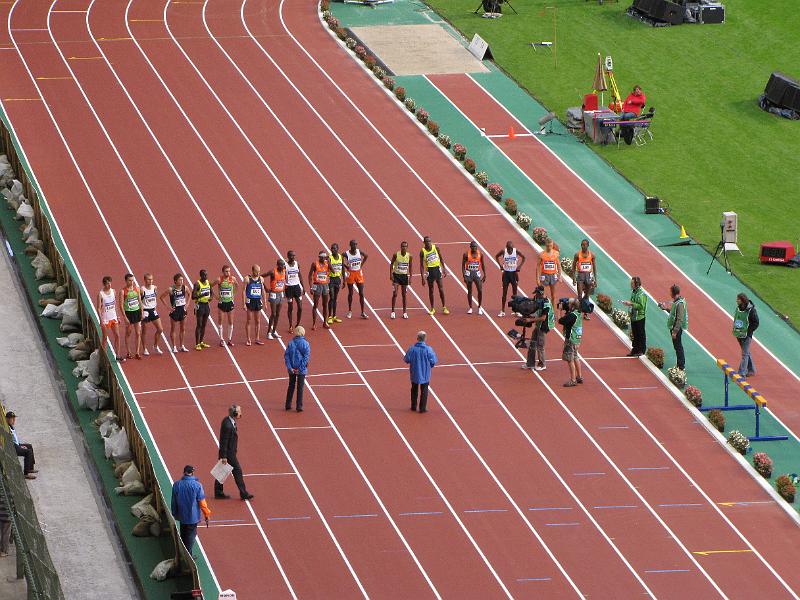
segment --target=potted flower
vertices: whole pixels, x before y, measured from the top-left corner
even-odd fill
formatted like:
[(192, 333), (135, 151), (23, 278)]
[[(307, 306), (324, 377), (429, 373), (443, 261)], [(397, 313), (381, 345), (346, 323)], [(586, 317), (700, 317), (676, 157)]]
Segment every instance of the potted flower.
[(684, 394), (687, 399), (692, 405), (698, 408), (702, 406), (702, 393), (700, 389), (692, 385), (688, 385), (684, 390)]
[(738, 452), (743, 455), (747, 453), (750, 447), (750, 443), (748, 438), (738, 430), (732, 430), (728, 436), (727, 443), (733, 447)]
[(372, 70), (376, 65), (377, 63), (377, 59), (372, 55), (367, 55), (363, 60), (368, 69)]
[(613, 301), (611, 297), (605, 294), (596, 294), (596, 303), (598, 307), (606, 313), (610, 313), (613, 309)]
[(380, 66), (379, 65), (375, 65), (372, 69), (373, 73), (379, 80), (383, 80), (386, 74), (385, 70)]
[(363, 61), (366, 58), (367, 54), (366, 48), (362, 45), (357, 45), (354, 50), (355, 54), (357, 55), (359, 59)]
[(527, 214), (523, 212), (518, 212), (516, 221), (518, 225), (522, 228), (527, 231), (530, 227), (532, 223), (532, 218)]
[(347, 33), (345, 29), (341, 27), (340, 27), (335, 30), (336, 35), (339, 40), (343, 41), (347, 39)]
[(429, 119), (426, 126), (430, 134), (436, 137), (439, 135), (439, 126), (437, 122)]
[(354, 51), (358, 44), (357, 43), (355, 39), (349, 37), (345, 40), (345, 44), (347, 48)]
[(398, 100), (402, 102), (404, 102), (406, 98), (406, 91), (404, 87), (403, 86), (399, 86), (394, 89), (394, 91), (395, 95)]
[[(683, 388), (686, 384), (686, 374), (685, 370), (680, 369), (676, 366), (670, 367), (667, 372), (667, 376), (674, 385), (679, 388)], [(700, 396), (697, 398), (700, 403), (695, 406), (701, 406), (702, 402), (701, 394), (699, 389), (695, 388)]]
[(773, 466), (773, 460), (764, 452), (756, 452), (753, 456), (753, 465), (757, 472), (765, 478), (768, 479), (772, 476)]
[(444, 148), (449, 149), (451, 148), (451, 137), (446, 134), (440, 134), (437, 139), (437, 140)]
[(411, 112), (414, 113), (416, 109), (416, 102), (412, 99), (414, 98), (407, 97), (405, 100), (404, 104), (407, 109)]
[(491, 197), (498, 202), (502, 199), (504, 191), (503, 187), (497, 183), (492, 183), (487, 186), (484, 184)]
[(330, 6), (329, 4), (329, 0), (321, 0), (320, 5), (320, 10), (324, 12), (324, 11), (328, 11)]
[(480, 171), (475, 174), (475, 178), (478, 183), (483, 187), (487, 187), (488, 183), (488, 174), (484, 171)]
[(574, 276), (574, 269), (573, 258), (567, 256), (563, 256), (560, 260), (561, 266), (561, 270), (571, 278)]
[(383, 78), (383, 83), (386, 88), (390, 90), (394, 90), (395, 86), (395, 80), (391, 77), (387, 76)]
[(514, 199), (509, 197), (505, 200), (504, 205), (506, 212), (513, 216), (517, 215), (518, 211), (517, 203)]
[(463, 164), (466, 171), (471, 174), (475, 174), (477, 167), (475, 162), (470, 158), (465, 158), (465, 159)]
[(790, 503), (793, 503), (795, 499), (796, 488), (790, 477), (787, 475), (782, 475), (776, 479), (776, 488), (780, 496)]
[(725, 417), (723, 412), (719, 409), (715, 409), (708, 412), (707, 416), (712, 425), (720, 432), (724, 432), (725, 428)]
[(610, 315), (612, 320), (620, 329), (624, 330), (628, 329), (630, 321), (629, 314), (625, 311), (617, 309), (613, 309)]
[(651, 347), (646, 350), (646, 355), (649, 360), (659, 369), (663, 368), (664, 364), (664, 353), (663, 349), (656, 347)]
[(423, 108), (421, 107), (417, 109), (416, 114), (417, 120), (424, 125), (428, 122), (429, 118), (429, 113)]
[(534, 227), (532, 234), (533, 239), (540, 245), (543, 245), (548, 238), (548, 234), (547, 230), (543, 227)]
[(456, 159), (463, 162), (465, 159), (467, 151), (467, 148), (461, 144), (457, 143), (453, 146), (453, 152)]

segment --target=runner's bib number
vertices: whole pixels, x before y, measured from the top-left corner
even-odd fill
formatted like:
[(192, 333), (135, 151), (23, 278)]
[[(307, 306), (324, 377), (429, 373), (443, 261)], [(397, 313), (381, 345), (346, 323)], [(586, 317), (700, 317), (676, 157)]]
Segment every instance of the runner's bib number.
[(404, 275), (408, 275), (408, 269), (409, 263), (405, 262), (395, 262), (394, 271), (397, 274)]
[(359, 258), (349, 259), (349, 271), (359, 271), (361, 268), (362, 260)]
[(277, 300), (278, 294), (275, 292), (271, 292), (268, 297), (269, 299), (269, 301), (273, 301)]
[(181, 307), (186, 305), (186, 298), (182, 296), (175, 298), (175, 307)]
[(139, 299), (137, 298), (128, 298), (126, 301), (126, 310), (130, 312), (131, 311), (135, 311), (139, 309)]
[(341, 276), (342, 268), (342, 264), (340, 263), (331, 263), (330, 267), (331, 271), (331, 277), (339, 277)]
[(250, 291), (250, 296), (253, 298), (261, 298), (262, 294), (262, 291), (260, 287), (252, 287)]
[(591, 272), (592, 268), (592, 266), (590, 262), (580, 262), (579, 264), (579, 268), (580, 272)]
[(544, 270), (555, 270), (556, 266), (556, 265), (555, 261), (544, 261), (543, 266)]
[(517, 260), (516, 256), (509, 256), (504, 258), (504, 270), (511, 272), (516, 271), (517, 265)]
[(222, 288), (220, 291), (220, 298), (225, 301), (228, 301), (232, 300), (233, 296), (233, 291), (232, 289), (228, 289)]
[(211, 292), (210, 288), (206, 287), (204, 288), (200, 288), (199, 295), (199, 297), (210, 297), (211, 293)]
[(434, 252), (429, 254), (426, 257), (426, 262), (429, 267), (432, 266), (436, 266), (435, 263), (439, 262), (439, 258), (438, 253)]
[(318, 283), (323, 283), (321, 284), (327, 283), (328, 279), (328, 273), (323, 271), (317, 271), (316, 274), (316, 278)]

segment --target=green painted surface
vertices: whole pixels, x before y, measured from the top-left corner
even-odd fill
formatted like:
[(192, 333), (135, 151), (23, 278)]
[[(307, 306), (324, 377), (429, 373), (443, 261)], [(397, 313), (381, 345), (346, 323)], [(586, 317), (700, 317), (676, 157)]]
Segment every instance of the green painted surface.
[(394, 2), (370, 7), (358, 4), (349, 4), (333, 1), (330, 5), (331, 12), (347, 27), (354, 27), (374, 25), (395, 25), (428, 24), (435, 22), (442, 22), (442, 18), (427, 5), (422, 2), (414, 0), (398, 0)]
[[(397, 84), (406, 87), (408, 97), (413, 97), (419, 106), (424, 107), (440, 125), (441, 131), (468, 148), (468, 155), (495, 181), (503, 185), (506, 197), (513, 197), (521, 210), (533, 216), (534, 226), (542, 226), (555, 233), (562, 248), (571, 253), (587, 234), (559, 210), (557, 206), (462, 115), (423, 76), (402, 76), (396, 78)], [(643, 195), (594, 152), (570, 136), (550, 136), (544, 140), (562, 159), (656, 245), (677, 241), (678, 227), (666, 217), (643, 215)], [(722, 305), (727, 306), (743, 285), (716, 264), (709, 277), (705, 275), (711, 256), (699, 246), (665, 249), (665, 253), (678, 264)], [(499, 100), (530, 129), (539, 129), (535, 121), (548, 111), (497, 68), (475, 76), (476, 81)], [(723, 404), (723, 378), (712, 357), (693, 340), (688, 337), (684, 342), (689, 368), (689, 383), (702, 389), (705, 406)], [(780, 341), (769, 346), (800, 373), (800, 336), (766, 308), (762, 313), (761, 339)], [(775, 462), (775, 475), (800, 471), (800, 443), (792, 437), (788, 442), (753, 443), (754, 451), (767, 451)], [(602, 265), (601, 287), (598, 291), (617, 299), (627, 298), (630, 292), (628, 276), (603, 253), (594, 248)], [(665, 348), (667, 367), (674, 363), (674, 355), (666, 325), (667, 314), (650, 305), (647, 331), (649, 345)], [(754, 435), (754, 414), (748, 411), (731, 411), (726, 413), (726, 433), (736, 428), (748, 435)], [(768, 414), (762, 414), (761, 435), (779, 435), (788, 433)], [(750, 404), (744, 393), (734, 386), (731, 390), (731, 404)], [(380, 23), (380, 13), (376, 11), (373, 24)], [(341, 15), (343, 26), (352, 25)]]
[[(774, 2), (726, 0), (727, 22), (723, 25), (688, 25), (654, 29), (624, 15), (631, 2), (603, 3), (568, 0), (549, 0), (545, 11), (541, 2), (515, 2), (518, 16), (505, 9), (502, 19), (486, 20), (472, 15), (473, 5), (462, 0), (428, 0), (431, 5), (470, 38), (476, 31), (490, 43), (496, 62), (518, 82), (562, 118), (567, 107), (580, 105), (580, 97), (591, 90), (597, 54), (612, 55), (621, 95), (626, 96), (634, 84), (641, 84), (657, 112), (652, 129), (656, 141), (641, 148), (597, 147), (593, 149), (640, 188), (669, 202), (674, 218), (685, 225), (690, 234), (713, 249), (719, 239), (720, 212), (733, 209), (740, 217), (740, 244), (745, 256), (731, 256), (735, 272), (781, 313), (789, 315), (793, 323), (800, 324), (800, 304), (796, 300), (800, 271), (760, 265), (757, 250), (762, 241), (789, 239), (797, 245), (799, 234), (789, 215), (797, 210), (795, 200), (800, 182), (800, 123), (774, 117), (760, 110), (756, 103), (772, 70), (780, 70), (800, 78), (800, 47), (797, 43), (798, 19), (794, 15), (795, 3), (785, 0)], [(557, 39), (557, 67), (549, 50), (533, 51), (528, 42)]]
[[(112, 489), (119, 485), (113, 474), (112, 463), (105, 458), (104, 444), (93, 422), (98, 413), (78, 408), (76, 393), (79, 380), (72, 374), (75, 364), (68, 358), (67, 350), (58, 345), (55, 339), (63, 335), (59, 329), (60, 321), (39, 318), (50, 351), (64, 380), (69, 398), (103, 483), (105, 492), (135, 571), (146, 598), (154, 600), (168, 599), (173, 591), (190, 589), (193, 585), (190, 577), (171, 578), (161, 583), (151, 579), (149, 575), (157, 563), (174, 555), (169, 536), (163, 535), (160, 539), (135, 537), (130, 533), (136, 521), (129, 508), (142, 498), (117, 496)], [(33, 268), (24, 253), (24, 246), (17, 222), (13, 220), (13, 213), (4, 206), (0, 207), (0, 223), (13, 250), (24, 280), (26, 295), (36, 316), (42, 312), (37, 301), (42, 297), (38, 292), (38, 286), (42, 281), (36, 281)], [(158, 456), (154, 441), (150, 438), (142, 416), (130, 390), (126, 389), (119, 365), (114, 362), (112, 366), (123, 390), (137, 427), (145, 440), (158, 481), (168, 504), (170, 500), (172, 480)], [(194, 552), (202, 589), (207, 598), (216, 597), (219, 591), (204, 555), (196, 548)], [(14, 146), (32, 183), (36, 188), (45, 214), (52, 224), (53, 219), (19, 144), (12, 132)], [(70, 261), (70, 256), (58, 234), (54, 231), (55, 244), (74, 280), (80, 282), (75, 266)], [(80, 297), (86, 306), (94, 306), (83, 286)], [(6, 115), (0, 110), (0, 118), (7, 129), (11, 132)]]

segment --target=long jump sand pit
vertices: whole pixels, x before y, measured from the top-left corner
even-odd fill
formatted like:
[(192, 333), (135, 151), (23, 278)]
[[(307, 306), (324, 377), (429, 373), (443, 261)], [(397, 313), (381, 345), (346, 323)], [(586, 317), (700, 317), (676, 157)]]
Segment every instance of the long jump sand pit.
[(352, 30), (384, 63), (391, 70), (397, 75), (441, 74), (483, 72), (488, 72), (487, 68), (479, 61), (456, 39), (440, 26), (436, 24), (426, 25), (402, 25), (357, 27)]

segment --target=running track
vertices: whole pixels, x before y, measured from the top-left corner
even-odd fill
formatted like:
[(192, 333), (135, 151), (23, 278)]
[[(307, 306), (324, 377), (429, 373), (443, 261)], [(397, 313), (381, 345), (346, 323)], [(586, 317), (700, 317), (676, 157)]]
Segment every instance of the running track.
[[(103, 274), (152, 271), (163, 287), (177, 270), (190, 274), (228, 262), (239, 277), (255, 261), (266, 267), (291, 246), (305, 267), (321, 246), (356, 237), (371, 258), (366, 266), (370, 321), (347, 321), (332, 332), (310, 332), (313, 354), (306, 413), (283, 412), (285, 374), (277, 341), (264, 348), (235, 347), (126, 363), (123, 369), (170, 471), (177, 474), (183, 464), (213, 465), (217, 426), (231, 402), (243, 405), (241, 456), (254, 502), (212, 502), (214, 525), (199, 536), (220, 585), (244, 597), (639, 597), (797, 597), (800, 537), (793, 521), (637, 360), (618, 358), (627, 350), (609, 328), (592, 320), (584, 344), (586, 384), (564, 391), (565, 368), (552, 360), (544, 376), (519, 370), (520, 356), (503, 335), (510, 322), (463, 313), (463, 291), (456, 269), (446, 281), (452, 316), (431, 318), (421, 311), (421, 286), (413, 288), (411, 321), (388, 321), (387, 259), (401, 240), (433, 235), (452, 267), (471, 238), (490, 256), (508, 238), (535, 257), (524, 237), (500, 217), (458, 217), (490, 212), (487, 202), (320, 27), (313, 2), (118, 2), (20, 0), (0, 5), (9, 26), (0, 41), (2, 100), (91, 296)], [(426, 328), (443, 366), (435, 371), (432, 411), (424, 417), (407, 411), (407, 374), (399, 358), (418, 328)], [(490, 272), (486, 305), (496, 313), (497, 272)], [(560, 339), (553, 333), (548, 347), (556, 359)], [(522, 287), (530, 289), (532, 269), (525, 269)], [(240, 313), (235, 340), (243, 341)]]

